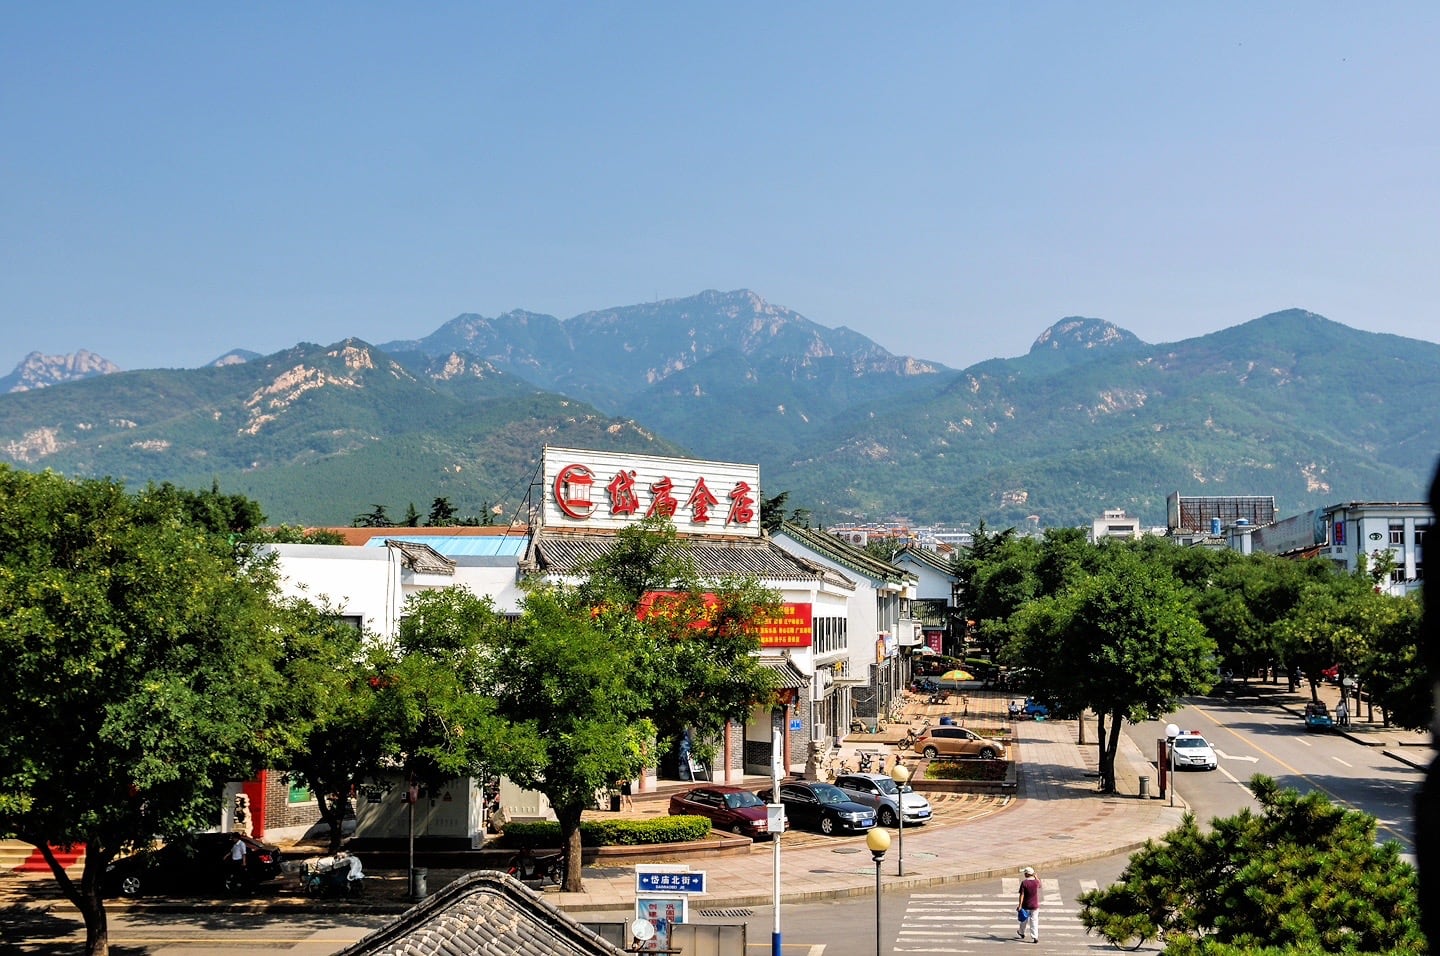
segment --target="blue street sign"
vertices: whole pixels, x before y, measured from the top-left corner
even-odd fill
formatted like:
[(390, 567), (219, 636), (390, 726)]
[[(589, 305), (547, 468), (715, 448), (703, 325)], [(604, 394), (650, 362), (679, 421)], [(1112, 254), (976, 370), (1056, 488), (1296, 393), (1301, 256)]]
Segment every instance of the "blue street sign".
[(705, 871), (685, 872), (636, 872), (637, 892), (695, 893), (705, 894)]
[(789, 725), (789, 730), (793, 732), (802, 730), (803, 728), (802, 720), (799, 718), (791, 718)]

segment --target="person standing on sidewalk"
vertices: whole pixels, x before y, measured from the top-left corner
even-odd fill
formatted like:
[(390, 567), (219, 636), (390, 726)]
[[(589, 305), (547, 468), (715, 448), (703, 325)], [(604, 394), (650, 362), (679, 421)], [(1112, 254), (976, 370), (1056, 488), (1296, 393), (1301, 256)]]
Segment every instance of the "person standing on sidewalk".
[(1038, 918), (1041, 886), (1033, 868), (1027, 866), (1022, 871), (1022, 880), (1019, 885), (1018, 904), (1017, 911), (1023, 911), (1026, 917), (1021, 921), (1016, 935), (1018, 939), (1024, 939), (1028, 930), (1031, 941), (1038, 944), (1039, 923)]
[(1338, 726), (1343, 728), (1349, 726), (1349, 708), (1342, 689), (1342, 695), (1337, 705), (1335, 713)]

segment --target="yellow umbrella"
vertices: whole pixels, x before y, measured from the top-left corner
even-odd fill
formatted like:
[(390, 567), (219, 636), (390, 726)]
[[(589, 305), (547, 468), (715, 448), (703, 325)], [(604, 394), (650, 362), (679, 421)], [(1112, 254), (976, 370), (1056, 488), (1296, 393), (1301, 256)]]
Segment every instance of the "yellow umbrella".
[(945, 680), (949, 680), (966, 681), (975, 680), (975, 676), (968, 672), (960, 669), (953, 669), (942, 674), (940, 679)]

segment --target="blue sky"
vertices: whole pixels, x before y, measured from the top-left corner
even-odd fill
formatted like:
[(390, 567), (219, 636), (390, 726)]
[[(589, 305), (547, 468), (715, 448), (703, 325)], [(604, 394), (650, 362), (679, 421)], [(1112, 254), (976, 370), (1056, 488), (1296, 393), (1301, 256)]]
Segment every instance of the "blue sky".
[(517, 307), (559, 316), (718, 289), (749, 288), (826, 326), (849, 326), (892, 350), (956, 365), (1024, 353), (1039, 333), (1064, 315), (1105, 318), (1152, 342), (1176, 341), (1296, 306), (1357, 328), (1440, 341), (1433, 312), (1440, 299), (1440, 5), (1421, 3), (737, 3), (714, 4), (2, 3), (0, 49), (0, 375), (34, 349), (51, 355), (89, 348), (127, 368), (200, 365), (237, 346), (268, 354), (296, 343), (422, 336), (463, 311), (493, 316)]

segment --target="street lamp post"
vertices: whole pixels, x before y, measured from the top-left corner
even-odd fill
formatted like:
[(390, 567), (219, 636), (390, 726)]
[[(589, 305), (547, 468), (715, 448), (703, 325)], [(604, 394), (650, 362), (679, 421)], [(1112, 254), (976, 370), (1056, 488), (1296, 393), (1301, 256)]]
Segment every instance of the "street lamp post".
[(1169, 804), (1172, 808), (1175, 803), (1175, 741), (1180, 733), (1179, 727), (1173, 723), (1169, 723), (1165, 729), (1167, 744), (1167, 751), (1169, 759), (1169, 778), (1168, 782), (1169, 796)]
[(900, 761), (897, 754), (897, 758), (890, 772), (890, 776), (897, 786), (897, 794), (896, 798), (897, 808), (898, 864), (898, 875), (904, 877), (903, 862), (904, 795), (910, 772)]
[(888, 832), (875, 826), (867, 833), (866, 844), (871, 853), (875, 864), (876, 894), (876, 956), (882, 956), (881, 932), (881, 894), (882, 890), (881, 873), (881, 862), (890, 845), (890, 840)]

